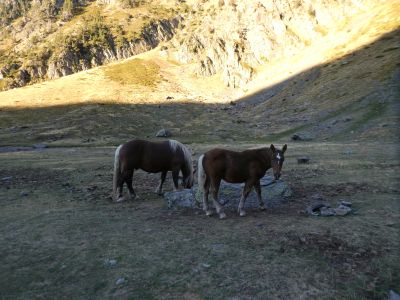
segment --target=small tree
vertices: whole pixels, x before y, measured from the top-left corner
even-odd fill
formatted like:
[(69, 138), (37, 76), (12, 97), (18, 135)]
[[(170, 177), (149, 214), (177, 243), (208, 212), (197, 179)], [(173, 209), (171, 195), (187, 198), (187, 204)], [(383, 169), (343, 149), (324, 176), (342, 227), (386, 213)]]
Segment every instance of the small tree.
[(74, 4), (74, 0), (65, 0), (63, 6), (62, 12), (62, 16), (63, 20), (68, 20), (72, 18), (74, 11), (75, 6)]

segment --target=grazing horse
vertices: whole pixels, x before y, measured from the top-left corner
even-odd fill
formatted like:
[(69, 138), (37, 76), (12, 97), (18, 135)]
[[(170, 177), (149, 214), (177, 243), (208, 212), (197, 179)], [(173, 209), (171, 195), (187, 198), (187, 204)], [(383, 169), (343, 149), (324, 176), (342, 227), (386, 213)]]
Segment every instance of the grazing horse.
[(184, 188), (191, 188), (193, 185), (194, 174), (191, 156), (191, 152), (184, 145), (177, 141), (171, 140), (157, 142), (135, 139), (119, 146), (115, 152), (114, 172), (113, 181), (113, 195), (115, 200), (119, 202), (124, 200), (122, 192), (124, 183), (126, 183), (128, 188), (131, 199), (135, 199), (136, 195), (132, 186), (132, 181), (134, 170), (141, 169), (150, 173), (157, 173), (161, 172), (161, 181), (156, 191), (160, 196), (162, 193), (162, 186), (165, 180), (168, 171), (172, 171), (172, 175), (174, 186), (174, 190), (178, 190), (178, 182), (179, 172), (181, 171), (183, 176), (183, 180), (182, 184)]
[(284, 160), (284, 154), (287, 149), (286, 143), (281, 150), (276, 149), (273, 144), (269, 147), (247, 150), (239, 152), (216, 148), (209, 151), (199, 157), (198, 164), (198, 181), (200, 190), (203, 191), (203, 209), (209, 217), (212, 213), (208, 206), (208, 197), (210, 186), (212, 191), (215, 208), (221, 219), (226, 217), (221, 205), (218, 201), (218, 193), (221, 180), (231, 183), (245, 183), (242, 193), (238, 208), (238, 212), (241, 217), (247, 215), (243, 208), (246, 199), (253, 187), (255, 188), (261, 211), (265, 209), (261, 196), (260, 180), (265, 174), (268, 169), (272, 167), (275, 179), (279, 179), (281, 175), (281, 171)]

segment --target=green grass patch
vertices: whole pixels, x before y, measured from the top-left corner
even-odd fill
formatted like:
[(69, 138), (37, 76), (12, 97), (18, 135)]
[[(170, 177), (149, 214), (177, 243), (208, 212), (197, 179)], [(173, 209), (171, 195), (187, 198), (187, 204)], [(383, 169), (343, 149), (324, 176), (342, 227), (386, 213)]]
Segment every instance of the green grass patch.
[(105, 68), (105, 75), (110, 79), (125, 85), (135, 84), (150, 87), (154, 87), (161, 81), (160, 68), (156, 63), (150, 61), (146, 61), (142, 59), (136, 58), (125, 63), (109, 66)]

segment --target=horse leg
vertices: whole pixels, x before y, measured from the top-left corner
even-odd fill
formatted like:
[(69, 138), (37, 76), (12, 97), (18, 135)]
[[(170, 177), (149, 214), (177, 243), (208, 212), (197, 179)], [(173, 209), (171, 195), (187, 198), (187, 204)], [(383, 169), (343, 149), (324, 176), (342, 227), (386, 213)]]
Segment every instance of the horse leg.
[(125, 181), (125, 172), (122, 172), (118, 179), (117, 184), (117, 197), (116, 202), (121, 202), (125, 200), (123, 196), (123, 185)]
[(125, 181), (127, 185), (129, 191), (130, 199), (133, 200), (138, 197), (134, 191), (132, 183), (133, 179), (133, 170), (131, 171), (126, 172), (125, 179)]
[(261, 192), (260, 181), (256, 181), (256, 184), (255, 182), (254, 187), (256, 191), (258, 202), (259, 202), (259, 206), (260, 210), (264, 210), (266, 209), (264, 205), (264, 203), (261, 196)]
[(178, 168), (173, 168), (172, 171), (172, 175), (174, 187), (174, 191), (177, 191), (179, 188), (178, 184), (179, 182), (179, 173), (180, 169)]
[(162, 195), (162, 186), (166, 178), (167, 172), (168, 171), (163, 171), (161, 174), (160, 184), (159, 185), (156, 190), (156, 192), (158, 195)]
[(206, 178), (204, 186), (203, 201), (203, 209), (205, 212), (207, 216), (211, 216), (213, 212), (209, 209), (208, 202), (208, 198), (210, 186), (210, 180), (207, 178)]
[(241, 198), (239, 204), (238, 208), (238, 212), (241, 217), (244, 217), (246, 214), (245, 210), (242, 208), (244, 208), (244, 204), (246, 199), (252, 188), (253, 184), (249, 183), (251, 182), (246, 182), (244, 187), (243, 190)]
[(212, 180), (212, 185), (211, 183), (212, 188), (213, 198), (213, 202), (217, 212), (219, 215), (220, 219), (222, 219), (226, 218), (226, 214), (223, 212), (223, 208), (219, 202), (218, 201), (218, 194), (221, 180)]

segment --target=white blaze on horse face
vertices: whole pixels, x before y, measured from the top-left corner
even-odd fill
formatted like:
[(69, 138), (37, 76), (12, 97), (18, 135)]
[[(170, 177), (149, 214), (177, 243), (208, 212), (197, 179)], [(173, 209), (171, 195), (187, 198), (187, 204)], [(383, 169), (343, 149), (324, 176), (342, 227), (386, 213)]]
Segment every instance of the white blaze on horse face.
[(279, 153), (278, 153), (276, 157), (278, 160), (279, 162), (281, 158), (281, 157)]

